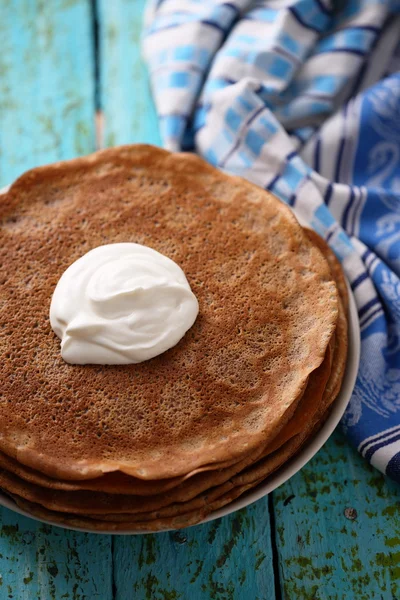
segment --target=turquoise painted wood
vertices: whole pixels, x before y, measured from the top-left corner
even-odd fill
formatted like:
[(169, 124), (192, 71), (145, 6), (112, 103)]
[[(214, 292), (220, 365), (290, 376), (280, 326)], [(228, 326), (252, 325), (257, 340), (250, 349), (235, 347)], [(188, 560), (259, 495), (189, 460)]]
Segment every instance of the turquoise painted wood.
[(33, 166), (88, 153), (94, 149), (95, 132), (94, 123), (94, 68), (90, 0), (53, 0), (49, 2), (38, 0), (1, 0), (0, 6), (0, 186), (11, 182), (24, 171)]
[(319, 453), (293, 478), (274, 493), (279, 570), (283, 597), (288, 600), (300, 598), (306, 600), (341, 600), (345, 599), (366, 600), (392, 600), (400, 598), (400, 488), (367, 464), (349, 445), (343, 435), (336, 432)]
[(275, 598), (274, 579), (271, 551), (271, 536), (268, 503), (265, 499), (259, 503), (225, 518), (206, 524), (175, 532), (125, 538), (118, 537), (114, 541), (114, 566), (115, 600), (237, 600), (271, 600)]
[(144, 0), (99, 0), (99, 29), (101, 105), (104, 117), (104, 129), (103, 138), (105, 146), (111, 146), (128, 143), (145, 142), (161, 145), (154, 106), (144, 65), (141, 59), (140, 42), (142, 28)]
[[(36, 0), (2, 0), (0, 4), (0, 186), (12, 182), (20, 173), (33, 166), (94, 151), (94, 98), (92, 20), (89, 0), (54, 0), (47, 2)], [(89, 599), (112, 600), (112, 560), (110, 536), (100, 536), (66, 531), (59, 528), (47, 526), (2, 508), (0, 512), (0, 599), (31, 600)]]
[(28, 518), (22, 517), (6, 509), (2, 509), (0, 515), (0, 600), (12, 599), (19, 600), (59, 600), (63, 599), (78, 600), (112, 600), (112, 560), (110, 536), (100, 536), (64, 530), (57, 527), (51, 527)]

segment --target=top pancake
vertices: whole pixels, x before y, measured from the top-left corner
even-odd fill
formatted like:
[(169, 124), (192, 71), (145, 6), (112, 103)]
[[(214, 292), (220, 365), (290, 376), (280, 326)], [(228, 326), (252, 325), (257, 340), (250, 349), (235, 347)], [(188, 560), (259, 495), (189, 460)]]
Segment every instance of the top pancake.
[[(69, 479), (90, 478), (118, 470), (142, 479), (156, 479), (179, 476), (206, 464), (236, 459), (274, 437), (293, 414), (310, 373), (321, 364), (337, 321), (337, 292), (326, 260), (304, 233), (289, 209), (272, 195), (243, 180), (222, 174), (196, 156), (171, 153), (142, 144), (106, 150), (87, 157), (35, 169), (19, 178), (1, 202), (1, 286), (0, 306), (1, 344), (0, 450), (51, 476)], [(97, 245), (118, 242), (134, 242), (149, 245), (181, 265), (200, 304), (199, 318), (178, 345), (162, 355), (138, 365), (118, 366), (71, 366), (61, 359), (59, 340), (51, 330), (48, 317), (51, 297), (59, 277), (72, 262)]]

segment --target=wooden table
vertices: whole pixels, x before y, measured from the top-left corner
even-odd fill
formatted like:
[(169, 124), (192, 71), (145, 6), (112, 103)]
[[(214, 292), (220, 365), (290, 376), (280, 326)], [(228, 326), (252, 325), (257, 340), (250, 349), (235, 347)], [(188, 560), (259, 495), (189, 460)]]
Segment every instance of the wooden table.
[[(274, 493), (230, 517), (178, 532), (128, 537), (77, 533), (46, 525), (1, 509), (0, 538), (0, 599), (139, 600), (217, 599), (270, 600), (274, 598), (333, 600), (400, 599), (400, 488), (366, 465), (338, 431), (306, 467)], [(17, 0), (0, 0), (0, 186), (9, 183), (29, 167), (93, 152), (98, 147), (134, 142), (160, 143), (155, 114), (139, 49), (143, 0)]]

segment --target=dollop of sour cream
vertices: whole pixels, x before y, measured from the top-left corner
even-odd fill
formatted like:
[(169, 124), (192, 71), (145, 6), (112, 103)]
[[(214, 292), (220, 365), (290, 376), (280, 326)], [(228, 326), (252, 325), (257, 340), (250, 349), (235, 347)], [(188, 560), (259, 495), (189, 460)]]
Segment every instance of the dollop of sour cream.
[(63, 273), (56, 287), (51, 301), (50, 314), (51, 327), (61, 340), (61, 353), (64, 360), (72, 364), (123, 364), (138, 363), (153, 358), (176, 345), (195, 321), (200, 308), (183, 271), (175, 262), (151, 248), (133, 243), (116, 243), (98, 247), (90, 251), (75, 262)]

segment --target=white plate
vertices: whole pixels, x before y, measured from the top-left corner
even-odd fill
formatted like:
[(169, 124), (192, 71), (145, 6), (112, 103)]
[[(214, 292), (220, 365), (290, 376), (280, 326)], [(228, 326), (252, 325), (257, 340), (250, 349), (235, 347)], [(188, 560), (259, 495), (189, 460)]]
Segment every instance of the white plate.
[[(351, 396), (355, 383), (359, 366), (360, 352), (360, 333), (358, 315), (354, 297), (348, 284), (349, 296), (349, 337), (348, 356), (346, 369), (341, 390), (332, 407), (329, 417), (316, 435), (306, 444), (302, 448), (296, 456), (287, 462), (263, 483), (228, 505), (208, 515), (201, 523), (205, 523), (232, 513), (249, 505), (267, 495), (288, 480), (304, 466), (320, 449), (331, 435), (343, 415)], [(144, 531), (137, 533), (128, 530), (115, 532), (100, 530), (95, 532), (82, 528), (62, 525), (46, 519), (38, 519), (17, 506), (14, 501), (0, 492), (0, 504), (20, 514), (48, 524), (67, 529), (95, 533), (121, 535), (140, 535), (148, 532)], [(5, 187), (0, 193), (7, 191)]]

